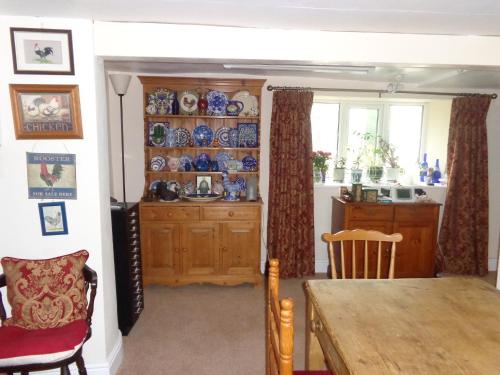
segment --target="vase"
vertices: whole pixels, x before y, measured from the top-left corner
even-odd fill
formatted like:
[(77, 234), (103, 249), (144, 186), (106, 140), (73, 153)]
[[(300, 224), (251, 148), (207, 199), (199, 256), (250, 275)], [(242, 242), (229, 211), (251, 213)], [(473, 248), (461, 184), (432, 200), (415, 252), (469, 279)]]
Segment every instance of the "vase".
[(320, 171), (321, 175), (321, 182), (324, 183), (326, 182), (326, 171)]
[(368, 167), (368, 176), (372, 182), (377, 183), (379, 182), (383, 175), (383, 167), (377, 166), (370, 166), (372, 167)]
[(351, 169), (351, 182), (354, 183), (359, 183), (361, 182), (362, 174), (363, 170), (362, 169), (354, 168), (355, 169)]
[(345, 168), (334, 168), (333, 173), (333, 181), (336, 182), (342, 182), (344, 181), (345, 173)]
[(322, 180), (322, 175), (320, 170), (318, 169), (314, 169), (313, 172), (314, 183), (320, 183)]
[(390, 167), (386, 168), (386, 181), (389, 182), (397, 182), (398, 178), (400, 174), (400, 168), (399, 168)]

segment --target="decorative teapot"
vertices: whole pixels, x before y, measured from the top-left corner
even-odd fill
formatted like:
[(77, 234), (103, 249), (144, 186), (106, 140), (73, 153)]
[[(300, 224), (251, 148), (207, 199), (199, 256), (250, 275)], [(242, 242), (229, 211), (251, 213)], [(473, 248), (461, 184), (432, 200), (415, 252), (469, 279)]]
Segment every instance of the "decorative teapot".
[(226, 108), (226, 112), (228, 116), (238, 116), (241, 111), (243, 110), (244, 106), (243, 102), (236, 100), (229, 100), (227, 105)]

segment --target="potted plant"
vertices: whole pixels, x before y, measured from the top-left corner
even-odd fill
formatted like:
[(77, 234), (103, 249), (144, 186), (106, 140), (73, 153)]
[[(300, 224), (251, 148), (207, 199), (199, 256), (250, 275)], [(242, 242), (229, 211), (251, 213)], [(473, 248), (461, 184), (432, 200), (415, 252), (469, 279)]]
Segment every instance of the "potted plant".
[(320, 181), (324, 183), (326, 179), (326, 173), (328, 169), (328, 162), (331, 158), (331, 153), (324, 151), (314, 151), (312, 154), (313, 165), (314, 177), (314, 181), (318, 183), (318, 174), (320, 177)]
[(379, 182), (383, 175), (383, 168), (382, 151), (379, 145), (380, 137), (375, 135), (371, 133), (365, 133), (361, 135), (363, 143), (361, 151), (361, 159), (367, 168), (367, 174), (371, 181), (375, 183)]
[(359, 183), (361, 182), (362, 174), (363, 171), (360, 166), (361, 162), (362, 154), (361, 150), (348, 148), (348, 151), (353, 155), (349, 158), (351, 161), (351, 182), (354, 183)]
[(396, 182), (400, 174), (400, 167), (398, 163), (398, 157), (396, 154), (396, 150), (395, 146), (387, 141), (383, 138), (379, 138), (379, 147), (381, 151), (381, 157), (386, 167), (386, 180), (389, 182)]
[(344, 180), (345, 174), (345, 170), (346, 158), (341, 156), (337, 156), (334, 161), (333, 180), (335, 182), (343, 182)]

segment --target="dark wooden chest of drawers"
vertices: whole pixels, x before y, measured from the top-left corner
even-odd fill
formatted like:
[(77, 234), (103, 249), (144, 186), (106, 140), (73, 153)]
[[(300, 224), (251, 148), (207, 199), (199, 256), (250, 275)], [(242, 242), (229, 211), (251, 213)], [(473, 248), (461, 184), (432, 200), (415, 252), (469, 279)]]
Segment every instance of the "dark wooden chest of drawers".
[(139, 203), (128, 203), (126, 208), (121, 206), (112, 208), (111, 213), (112, 218), (113, 240), (115, 268), (117, 301), (118, 319), (118, 325), (123, 335), (127, 335), (137, 320), (144, 307), (141, 257), (140, 242)]

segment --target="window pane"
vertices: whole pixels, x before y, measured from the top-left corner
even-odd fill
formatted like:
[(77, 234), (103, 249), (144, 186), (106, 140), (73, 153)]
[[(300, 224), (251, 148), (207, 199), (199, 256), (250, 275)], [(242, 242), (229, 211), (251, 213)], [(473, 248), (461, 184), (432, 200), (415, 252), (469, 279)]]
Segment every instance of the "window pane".
[(318, 150), (330, 152), (332, 153), (332, 158), (336, 154), (337, 148), (339, 112), (339, 103), (313, 103), (311, 114), (312, 138), (312, 145), (313, 151), (318, 151)]
[(419, 154), (422, 120), (423, 110), (423, 106), (419, 105), (390, 105), (389, 127), (388, 131), (389, 135), (389, 142), (395, 146), (397, 155), (399, 156), (399, 165), (409, 173), (418, 161)]
[[(377, 129), (379, 110), (375, 108), (369, 108), (351, 107), (349, 109), (348, 116), (347, 147), (351, 151), (347, 153), (347, 166), (352, 166), (353, 158), (358, 155), (363, 142), (360, 136), (366, 133), (377, 135)], [(374, 143), (377, 138), (374, 137)]]

